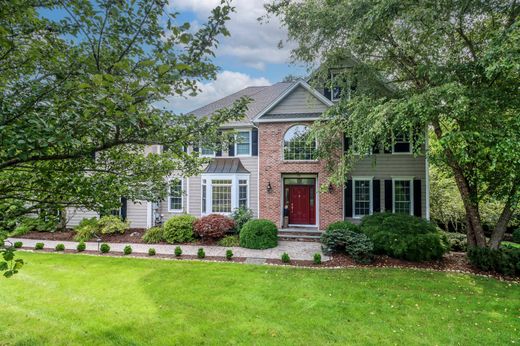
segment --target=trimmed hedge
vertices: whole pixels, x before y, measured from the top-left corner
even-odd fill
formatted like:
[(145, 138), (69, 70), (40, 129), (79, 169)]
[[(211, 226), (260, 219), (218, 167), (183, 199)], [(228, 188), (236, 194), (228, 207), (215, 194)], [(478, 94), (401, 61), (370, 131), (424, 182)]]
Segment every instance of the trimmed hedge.
[(234, 220), (223, 215), (217, 214), (212, 214), (203, 217), (195, 221), (193, 225), (194, 231), (199, 237), (203, 238), (207, 238), (218, 239), (224, 237), (226, 233), (227, 233), (235, 228), (235, 224)]
[(345, 252), (358, 263), (370, 263), (373, 258), (373, 251), (374, 247), (373, 243), (365, 234), (343, 229), (331, 229), (322, 234), (321, 239), (323, 252), (327, 254), (335, 252)]
[(182, 215), (174, 216), (166, 221), (163, 227), (163, 234), (164, 240), (171, 244), (176, 243), (189, 242), (193, 240), (193, 223), (197, 220), (194, 216), (187, 214)]
[(100, 252), (103, 253), (108, 253), (110, 250), (110, 246), (108, 244), (104, 243), (100, 245)]
[(242, 228), (240, 234), (240, 246), (245, 248), (256, 249), (264, 249), (276, 247), (278, 244), (278, 230), (276, 226), (272, 221), (263, 219), (255, 219), (247, 222)]
[(359, 233), (360, 231), (359, 226), (348, 221), (338, 221), (328, 225), (326, 229), (327, 231), (338, 230), (346, 230)]
[(486, 271), (492, 271), (506, 275), (512, 276), (516, 276), (520, 275), (520, 248), (504, 248), (496, 249), (472, 247), (468, 249), (468, 257), (471, 264), (480, 269)]
[(441, 259), (443, 255), (448, 249), (448, 240), (438, 231), (434, 225), (424, 219), (413, 216), (401, 214), (381, 213), (364, 217), (361, 222), (360, 227), (361, 231), (367, 235), (374, 243), (374, 251), (380, 254), (384, 254), (395, 258), (413, 261), (425, 261)]

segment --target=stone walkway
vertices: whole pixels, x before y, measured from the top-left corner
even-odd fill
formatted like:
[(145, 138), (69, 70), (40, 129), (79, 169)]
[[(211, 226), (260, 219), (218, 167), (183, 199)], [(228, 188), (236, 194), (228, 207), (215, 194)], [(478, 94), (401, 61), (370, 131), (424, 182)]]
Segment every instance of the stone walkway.
[[(256, 259), (280, 259), (284, 252), (288, 253), (291, 259), (298, 260), (312, 260), (315, 253), (321, 253), (323, 262), (329, 260), (328, 256), (323, 255), (320, 243), (313, 242), (279, 241), (279, 245), (273, 249), (258, 250), (237, 247), (205, 246), (195, 245), (180, 245), (184, 255), (196, 255), (199, 248), (203, 248), (207, 256), (220, 256), (224, 257), (227, 249), (231, 249), (235, 257), (242, 257)], [(173, 254), (176, 245), (142, 244), (129, 243), (108, 243), (112, 252), (123, 252), (123, 248), (127, 245), (131, 246), (134, 253), (148, 253), (148, 248), (154, 248), (157, 254)], [(24, 247), (34, 248), (35, 244), (43, 241), (45, 249), (54, 249), (57, 244), (62, 243), (66, 249), (76, 250), (77, 242), (65, 241), (37, 240), (32, 239), (8, 238), (12, 242), (19, 241), (23, 242)], [(98, 251), (98, 243), (94, 242), (86, 242), (86, 250)]]

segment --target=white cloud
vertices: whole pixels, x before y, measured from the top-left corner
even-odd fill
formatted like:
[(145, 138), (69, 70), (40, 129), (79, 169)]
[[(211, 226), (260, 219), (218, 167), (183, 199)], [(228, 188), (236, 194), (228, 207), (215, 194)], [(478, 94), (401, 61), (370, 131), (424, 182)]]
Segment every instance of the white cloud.
[[(221, 56), (231, 56), (235, 57), (248, 66), (261, 70), (265, 70), (265, 64), (272, 63), (289, 63), (291, 44), (279, 50), (278, 44), (281, 40), (285, 41), (287, 34), (285, 29), (281, 27), (279, 20), (276, 18), (270, 18), (269, 23), (265, 23), (261, 24), (257, 19), (266, 14), (263, 4), (269, 1), (263, 0), (237, 0), (232, 3), (236, 8), (236, 12), (231, 14), (227, 27), (231, 34), (231, 37), (221, 39), (221, 43), (219, 48), (217, 54)], [(219, 5), (220, 0), (170, 0), (170, 7), (177, 11), (191, 11), (195, 13), (199, 21), (205, 21), (213, 8)]]
[(201, 91), (196, 97), (186, 97), (188, 98), (174, 96), (170, 97), (166, 102), (162, 102), (159, 106), (164, 107), (177, 113), (185, 113), (203, 106), (222, 98), (249, 86), (263, 86), (272, 84), (267, 78), (253, 78), (247, 74), (225, 70), (217, 74), (217, 79), (206, 83), (199, 83), (199, 87)]

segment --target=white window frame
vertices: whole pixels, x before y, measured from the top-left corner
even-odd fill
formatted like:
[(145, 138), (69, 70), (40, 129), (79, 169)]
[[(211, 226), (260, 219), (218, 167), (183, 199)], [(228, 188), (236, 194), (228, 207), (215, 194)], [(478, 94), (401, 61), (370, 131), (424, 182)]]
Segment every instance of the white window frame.
[[(302, 160), (297, 160), (287, 159), (285, 156), (285, 136), (289, 130), (296, 126), (304, 126), (308, 128), (310, 131), (310, 126), (306, 124), (298, 123), (296, 123), (287, 128), (283, 135), (282, 140), (282, 161), (299, 163), (297, 162), (316, 162), (320, 161), (318, 159)], [(314, 138), (316, 149), (317, 151), (318, 149), (318, 142), (317, 138)]]
[(208, 158), (212, 158), (216, 157), (216, 151), (212, 149), (212, 154), (203, 154), (203, 149), (205, 149), (210, 150), (207, 148), (203, 148), (201, 145), (199, 148), (200, 153), (200, 157)]
[(409, 181), (410, 185), (410, 215), (414, 216), (414, 187), (413, 185), (414, 177), (404, 176), (406, 177), (392, 177), (392, 213), (395, 213), (395, 199), (396, 195), (395, 190), (395, 182), (398, 181)]
[[(168, 212), (175, 213), (182, 213), (184, 210), (184, 179), (180, 178), (181, 186), (181, 209), (172, 209), (171, 206), (171, 187), (169, 184), (168, 189)], [(174, 179), (169, 180), (172, 181), (174, 181)]]
[[(392, 131), (392, 141), (391, 145), (392, 149), (392, 154), (399, 155), (407, 155), (412, 153), (412, 138), (413, 134), (411, 130), (410, 129), (409, 138), (409, 142), (408, 140), (409, 146), (409, 151), (407, 152), (395, 152), (395, 144), (396, 144), (394, 131)], [(398, 142), (401, 143), (407, 143), (405, 142)]]
[(373, 176), (355, 176), (357, 177), (352, 177), (352, 217), (355, 219), (360, 219), (366, 215), (356, 215), (355, 210), (356, 210), (355, 183), (357, 181), (369, 181), (369, 212), (368, 216), (373, 214)]
[[(237, 174), (217, 173), (212, 174), (203, 174), (201, 177), (201, 215), (217, 214), (228, 215), (232, 213), (233, 211), (239, 207), (239, 180), (247, 180), (247, 208), (250, 204), (251, 195), (250, 174)], [(212, 200), (213, 180), (232, 180), (231, 189), (231, 212), (213, 212), (212, 207)], [(202, 212), (203, 208), (202, 203), (202, 187), (204, 184), (204, 180), (206, 180), (206, 211)]]
[[(235, 140), (234, 147), (235, 156), (238, 157), (250, 157), (252, 154), (252, 131), (251, 129), (245, 130), (236, 130)], [(238, 144), (240, 144), (241, 143), (237, 143), (238, 135), (239, 132), (247, 132), (249, 135), (249, 153), (247, 154), (238, 154)]]

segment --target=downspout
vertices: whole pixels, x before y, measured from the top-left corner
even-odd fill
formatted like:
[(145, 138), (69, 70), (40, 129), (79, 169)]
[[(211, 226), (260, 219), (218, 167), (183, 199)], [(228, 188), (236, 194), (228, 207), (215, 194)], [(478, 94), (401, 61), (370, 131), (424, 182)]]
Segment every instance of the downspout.
[(430, 220), (430, 186), (429, 165), (429, 158), (428, 160), (429, 152), (429, 145), (428, 128), (426, 128), (425, 147), (425, 186), (426, 184), (425, 193), (425, 207), (426, 211), (425, 216), (427, 220)]

